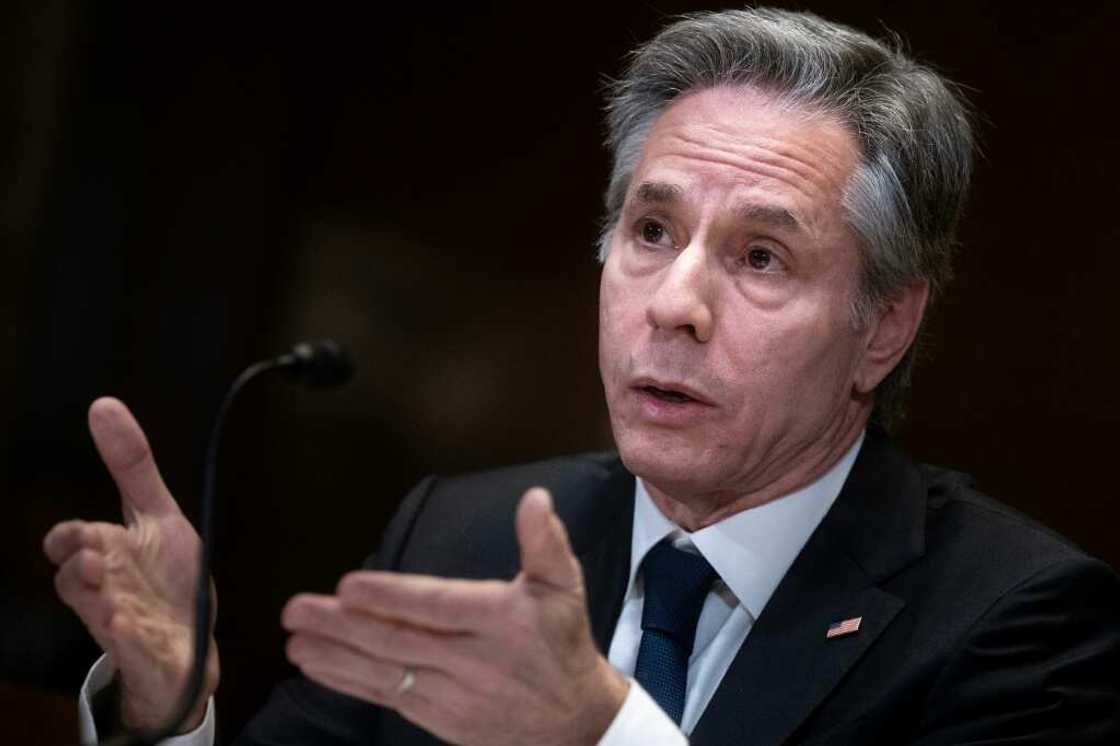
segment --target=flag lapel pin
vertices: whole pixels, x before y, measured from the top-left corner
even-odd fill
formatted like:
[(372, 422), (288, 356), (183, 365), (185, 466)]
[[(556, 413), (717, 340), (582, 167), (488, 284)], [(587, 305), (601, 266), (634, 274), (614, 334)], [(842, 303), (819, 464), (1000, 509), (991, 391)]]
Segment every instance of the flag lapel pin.
[(826, 634), (827, 639), (853, 634), (858, 632), (862, 621), (862, 617), (855, 617), (835, 622), (830, 625)]

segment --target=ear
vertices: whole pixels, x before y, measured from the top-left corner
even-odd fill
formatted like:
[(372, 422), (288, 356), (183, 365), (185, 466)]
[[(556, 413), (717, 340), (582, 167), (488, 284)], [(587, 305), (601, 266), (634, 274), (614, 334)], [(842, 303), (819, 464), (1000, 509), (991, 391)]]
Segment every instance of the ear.
[(907, 286), (878, 310), (865, 333), (865, 347), (854, 377), (854, 389), (857, 394), (870, 394), (901, 360), (917, 335), (929, 295), (928, 282), (919, 282)]

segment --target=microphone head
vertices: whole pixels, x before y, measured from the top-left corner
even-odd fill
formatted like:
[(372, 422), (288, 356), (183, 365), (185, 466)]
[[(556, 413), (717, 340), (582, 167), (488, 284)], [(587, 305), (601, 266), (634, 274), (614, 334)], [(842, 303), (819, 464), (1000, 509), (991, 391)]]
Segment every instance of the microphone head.
[(334, 340), (323, 339), (312, 341), (307, 341), (296, 344), (290, 353), (279, 357), (280, 365), (290, 379), (315, 388), (321, 388), (341, 386), (351, 378), (354, 372), (354, 367), (350, 357), (344, 348)]

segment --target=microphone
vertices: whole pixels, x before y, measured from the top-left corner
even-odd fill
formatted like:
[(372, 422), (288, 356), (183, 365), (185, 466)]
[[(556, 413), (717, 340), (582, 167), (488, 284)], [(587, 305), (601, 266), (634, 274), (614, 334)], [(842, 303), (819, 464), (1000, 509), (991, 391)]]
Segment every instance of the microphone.
[(342, 346), (329, 338), (308, 342), (302, 342), (295, 345), (290, 352), (278, 357), (276, 361), (289, 379), (313, 388), (323, 388), (336, 387), (344, 384), (353, 376), (354, 367), (350, 357)]
[(150, 745), (175, 735), (190, 713), (201, 692), (210, 638), (209, 622), (212, 612), (212, 603), (209, 589), (214, 547), (212, 532), (213, 509), (219, 448), (225, 421), (235, 399), (246, 384), (268, 371), (279, 370), (290, 380), (315, 388), (337, 387), (347, 382), (355, 371), (350, 357), (341, 345), (330, 339), (299, 342), (288, 352), (277, 357), (259, 361), (246, 368), (232, 383), (221, 403), (213, 424), (207, 448), (204, 469), (199, 532), (201, 543), (195, 599), (191, 671), (177, 709), (164, 726), (148, 731), (126, 733), (103, 741), (103, 746), (125, 746)]

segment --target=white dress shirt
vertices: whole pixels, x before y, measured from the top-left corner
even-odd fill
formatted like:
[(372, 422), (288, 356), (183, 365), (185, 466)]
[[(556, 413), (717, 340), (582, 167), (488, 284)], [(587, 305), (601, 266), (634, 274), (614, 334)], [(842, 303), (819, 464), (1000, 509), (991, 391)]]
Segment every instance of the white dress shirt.
[[(636, 480), (629, 580), (620, 617), (616, 625), (607, 658), (622, 673), (632, 677), (640, 644), (644, 588), (638, 570), (647, 552), (667, 536), (677, 548), (703, 555), (719, 577), (706, 598), (697, 626), (693, 651), (689, 660), (685, 706), (679, 728), (633, 679), (626, 700), (597, 746), (679, 746), (684, 745), (754, 623), (793, 562), (839, 494), (863, 442), (862, 434), (851, 448), (828, 472), (806, 487), (781, 498), (731, 516), (690, 534), (666, 518), (653, 502), (642, 480)], [(82, 744), (96, 743), (97, 737), (89, 703), (92, 694), (108, 684), (114, 673), (104, 655), (94, 666), (83, 685), (78, 703)], [(211, 697), (203, 723), (193, 732), (161, 742), (159, 746), (212, 746), (214, 735), (214, 709)]]
[[(116, 670), (106, 655), (102, 655), (90, 670), (82, 686), (79, 697), (79, 731), (80, 743), (84, 746), (97, 744), (99, 740), (92, 711), (92, 696), (108, 686), (116, 674)], [(214, 712), (214, 701), (212, 696), (208, 701), (203, 722), (194, 731), (161, 741), (157, 746), (210, 746), (214, 743), (216, 724)]]
[(693, 650), (689, 660), (684, 711), (679, 729), (637, 682), (632, 681), (630, 691), (614, 722), (600, 741), (598, 746), (623, 746), (640, 742), (643, 746), (675, 746), (688, 743), (685, 734), (691, 733), (754, 623), (793, 562), (839, 494), (863, 443), (863, 434), (830, 470), (806, 487), (781, 498), (731, 516), (690, 534), (666, 518), (652, 501), (643, 482), (637, 479), (629, 581), (623, 606), (609, 649), (609, 662), (628, 677), (633, 675), (640, 643), (644, 590), (639, 568), (647, 552), (668, 536), (676, 547), (702, 555), (719, 576), (705, 601), (697, 626)]

